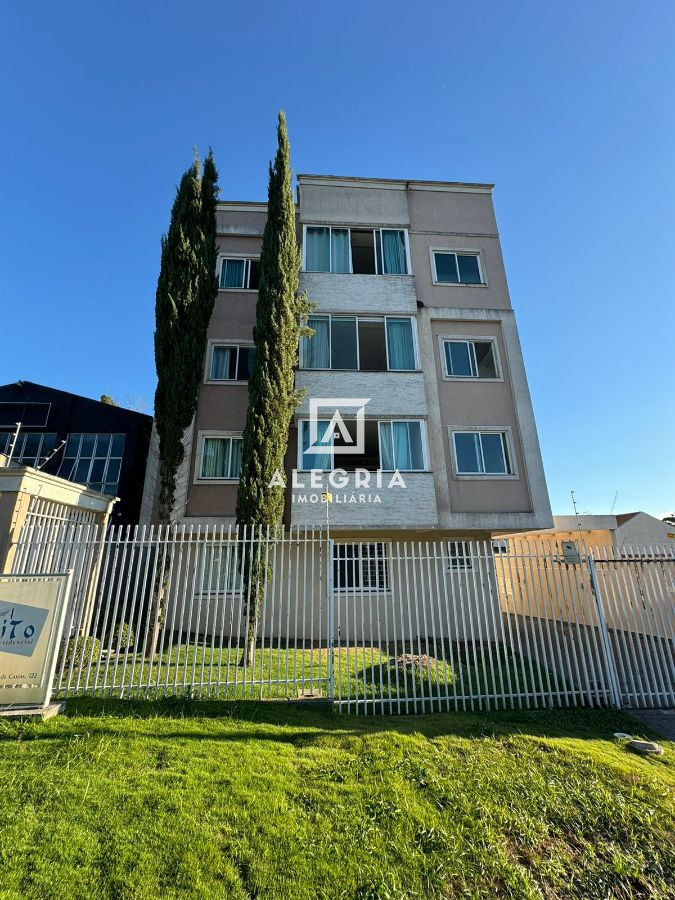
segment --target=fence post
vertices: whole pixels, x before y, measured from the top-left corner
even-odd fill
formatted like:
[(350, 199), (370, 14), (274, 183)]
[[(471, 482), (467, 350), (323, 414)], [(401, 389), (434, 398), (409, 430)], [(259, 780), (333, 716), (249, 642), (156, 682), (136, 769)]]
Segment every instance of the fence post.
[(592, 551), (589, 550), (586, 557), (587, 566), (589, 572), (591, 588), (595, 602), (597, 612), (599, 629), (606, 670), (608, 674), (611, 700), (613, 706), (620, 709), (623, 705), (619, 685), (606, 619), (602, 605), (602, 600)]
[(333, 579), (333, 539), (327, 538), (327, 577), (326, 581), (327, 587), (327, 601), (326, 620), (327, 642), (328, 655), (327, 664), (327, 698), (332, 702), (335, 696), (334, 673), (334, 633), (333, 610), (333, 594), (334, 588)]

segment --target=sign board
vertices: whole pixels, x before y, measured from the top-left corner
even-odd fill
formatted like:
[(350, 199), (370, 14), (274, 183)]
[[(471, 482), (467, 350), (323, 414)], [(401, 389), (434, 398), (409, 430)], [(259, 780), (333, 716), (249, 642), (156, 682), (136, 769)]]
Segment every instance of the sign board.
[(47, 575), (0, 575), (0, 706), (46, 706), (50, 703), (52, 685), (64, 623), (70, 584), (70, 573)]
[(576, 541), (562, 541), (561, 544), (563, 552), (563, 559), (566, 564), (581, 564), (581, 558)]

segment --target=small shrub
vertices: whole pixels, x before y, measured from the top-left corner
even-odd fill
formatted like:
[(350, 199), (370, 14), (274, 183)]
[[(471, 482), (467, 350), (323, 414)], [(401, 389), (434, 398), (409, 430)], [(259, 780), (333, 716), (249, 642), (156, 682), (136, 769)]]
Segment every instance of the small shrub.
[(119, 647), (120, 651), (125, 651), (127, 647), (133, 650), (135, 638), (134, 632), (128, 623), (124, 622), (117, 625), (114, 631), (112, 639), (110, 643), (110, 649), (115, 650)]
[(77, 638), (71, 638), (66, 645), (65, 660), (65, 670), (70, 669), (72, 663), (73, 669), (76, 670), (83, 666), (87, 666), (90, 659), (95, 662), (100, 655), (101, 643), (99, 639), (94, 637), (85, 637), (81, 636)]

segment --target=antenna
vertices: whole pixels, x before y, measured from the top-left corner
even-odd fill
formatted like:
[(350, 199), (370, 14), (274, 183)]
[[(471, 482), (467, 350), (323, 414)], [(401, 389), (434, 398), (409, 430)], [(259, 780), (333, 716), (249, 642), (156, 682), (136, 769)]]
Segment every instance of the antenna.
[(585, 543), (582, 533), (582, 529), (576, 501), (575, 497), (574, 490), (570, 490), (574, 511), (576, 519), (577, 527), (582, 547), (586, 550)]
[(619, 493), (618, 489), (615, 493), (613, 501), (610, 510), (610, 515), (612, 515), (615, 507), (616, 501)]

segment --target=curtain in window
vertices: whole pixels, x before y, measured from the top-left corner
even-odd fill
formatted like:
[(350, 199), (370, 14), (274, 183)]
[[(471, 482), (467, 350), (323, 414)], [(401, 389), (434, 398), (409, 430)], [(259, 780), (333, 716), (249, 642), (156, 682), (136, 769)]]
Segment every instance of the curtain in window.
[(408, 470), (412, 468), (412, 461), (409, 443), (408, 422), (393, 422), (393, 436), (395, 468), (402, 470)]
[(305, 265), (306, 271), (315, 272), (326, 272), (330, 271), (330, 244), (329, 229), (324, 227), (306, 227)]
[(235, 352), (234, 348), (228, 347), (213, 347), (211, 365), (211, 371), (210, 376), (212, 380), (225, 380), (231, 377), (229, 373), (231, 368), (231, 356)]
[(381, 468), (385, 471), (390, 471), (394, 470), (394, 453), (393, 451), (391, 422), (381, 422), (379, 425), (380, 449), (380, 462)]
[(307, 369), (330, 369), (329, 336), (329, 319), (325, 317), (310, 316), (308, 320), (308, 326), (314, 330), (314, 335), (302, 338), (302, 368)]
[[(329, 449), (325, 452), (306, 452), (310, 445), (310, 423), (306, 421), (301, 423), (302, 439), (302, 450), (301, 469), (306, 470), (316, 469), (319, 470), (330, 470), (332, 467), (332, 453)], [(325, 436), (330, 423), (325, 421), (319, 421), (317, 424), (317, 444), (320, 444)], [(332, 446), (332, 436), (330, 442), (326, 446)]]
[(231, 439), (231, 449), (229, 469), (228, 477), (233, 478), (238, 478), (240, 474), (242, 454), (242, 439)]
[(331, 234), (331, 240), (332, 260), (331, 271), (334, 273), (349, 273), (350, 269), (349, 262), (349, 231), (346, 229), (332, 229)]
[(397, 319), (390, 318), (386, 319), (389, 357), (389, 370), (411, 370), (415, 369), (415, 363), (411, 320), (406, 318)]
[(221, 275), (221, 287), (226, 288), (244, 288), (245, 260), (241, 259), (224, 259)]
[(382, 231), (383, 257), (384, 274), (407, 274), (404, 231), (395, 230), (383, 230)]
[(219, 438), (204, 438), (202, 461), (202, 470), (201, 475), (205, 478), (222, 478), (227, 477), (227, 466), (226, 468), (229, 441)]

